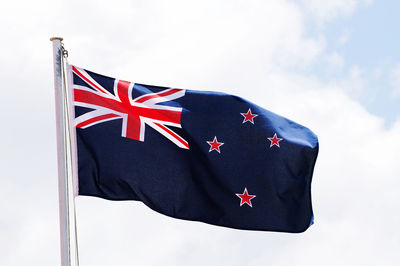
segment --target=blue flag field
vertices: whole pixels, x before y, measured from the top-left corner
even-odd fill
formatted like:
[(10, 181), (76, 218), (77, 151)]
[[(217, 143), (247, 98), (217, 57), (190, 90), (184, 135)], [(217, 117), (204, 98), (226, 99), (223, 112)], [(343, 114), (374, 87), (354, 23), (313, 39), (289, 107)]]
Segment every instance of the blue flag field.
[(141, 201), (153, 210), (172, 217), (239, 229), (291, 232), (304, 232), (312, 223), (311, 182), (318, 151), (318, 140), (315, 134), (307, 128), (236, 96), (221, 93), (151, 86), (106, 77), (75, 66), (69, 65), (72, 76), (75, 115), (74, 124), (76, 128), (79, 195), (94, 196), (110, 200), (134, 200)]

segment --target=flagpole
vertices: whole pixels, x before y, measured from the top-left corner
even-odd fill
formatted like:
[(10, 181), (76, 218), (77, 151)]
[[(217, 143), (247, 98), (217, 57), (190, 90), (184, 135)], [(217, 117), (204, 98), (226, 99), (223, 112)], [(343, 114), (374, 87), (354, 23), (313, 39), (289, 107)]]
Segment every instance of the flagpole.
[(49, 38), (53, 45), (53, 58), (54, 78), (56, 113), (56, 120), (58, 163), (58, 176), (59, 198), (59, 208), (60, 230), (61, 266), (72, 266), (71, 254), (70, 235), (69, 203), (68, 180), (67, 148), (66, 121), (65, 91), (64, 86), (65, 82), (64, 77), (64, 71), (65, 69), (64, 64), (62, 38), (58, 37)]

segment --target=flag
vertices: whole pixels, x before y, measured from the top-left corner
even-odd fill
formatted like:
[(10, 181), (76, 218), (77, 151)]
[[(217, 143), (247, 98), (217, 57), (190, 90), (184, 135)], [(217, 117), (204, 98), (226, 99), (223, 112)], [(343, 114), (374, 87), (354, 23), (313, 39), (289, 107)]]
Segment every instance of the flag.
[(315, 134), (305, 127), (238, 97), (222, 93), (151, 86), (107, 77), (69, 64), (72, 82), (76, 135), (79, 195), (94, 196), (110, 200), (134, 200), (141, 201), (153, 210), (171, 217), (239, 229), (291, 232), (302, 232), (312, 224), (313, 218), (311, 199), (311, 181), (318, 150), (318, 140)]

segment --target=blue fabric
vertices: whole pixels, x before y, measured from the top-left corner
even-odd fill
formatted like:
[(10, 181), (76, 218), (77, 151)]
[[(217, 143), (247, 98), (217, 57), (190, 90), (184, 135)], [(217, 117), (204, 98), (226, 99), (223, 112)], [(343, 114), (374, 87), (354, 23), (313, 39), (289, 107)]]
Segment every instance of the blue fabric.
[[(240, 229), (292, 232), (302, 232), (312, 224), (311, 181), (318, 150), (318, 140), (315, 134), (307, 128), (236, 96), (213, 92), (186, 90), (184, 96), (174, 100), (159, 104), (182, 108), (181, 121), (182, 128), (167, 127), (189, 143), (189, 149), (181, 148), (154, 129), (146, 125), (144, 141), (135, 140), (121, 136), (122, 119), (116, 119), (85, 128), (77, 128), (77, 141), (79, 177), (79, 195), (94, 196), (112, 200), (136, 200), (141, 201), (153, 210), (172, 217)], [(163, 91), (168, 88), (135, 84), (132, 94), (133, 99), (144, 94)], [(86, 71), (90, 76), (107, 90), (114, 94), (114, 79)], [(237, 194), (244, 194), (245, 187), (249, 195), (256, 195), (248, 202), (241, 205), (241, 199)], [(210, 151), (210, 143), (215, 138), (224, 145), (219, 146), (220, 153), (215, 150)], [(258, 114), (253, 119), (254, 124), (249, 121), (245, 122), (242, 113), (247, 113), (250, 108), (252, 114)], [(73, 78), (74, 84), (91, 87), (82, 79), (74, 73)], [(75, 109), (76, 117), (91, 111), (91, 109), (77, 106)], [(282, 139), (278, 145), (271, 146), (271, 139), (275, 135)]]

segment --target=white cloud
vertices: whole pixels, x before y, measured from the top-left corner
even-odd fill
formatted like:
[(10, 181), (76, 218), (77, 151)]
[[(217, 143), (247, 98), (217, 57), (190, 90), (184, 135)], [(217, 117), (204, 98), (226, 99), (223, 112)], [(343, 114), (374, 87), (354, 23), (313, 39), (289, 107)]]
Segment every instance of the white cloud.
[(338, 39), (338, 43), (341, 45), (345, 45), (348, 41), (349, 40), (351, 31), (349, 29), (345, 29), (342, 33)]
[(372, 0), (327, 0), (323, 1), (313, 0), (302, 0), (302, 6), (306, 11), (306, 12), (312, 16), (320, 22), (325, 22), (333, 19), (338, 16), (342, 15), (347, 16), (352, 15), (358, 7), (368, 5), (372, 3)]
[(345, 63), (344, 57), (337, 52), (332, 52), (334, 53), (327, 54), (325, 57), (326, 67), (329, 69), (327, 70), (335, 71), (340, 70), (344, 67)]
[(360, 67), (356, 65), (350, 68), (348, 78), (340, 83), (340, 86), (346, 90), (351, 95), (357, 97), (361, 96), (365, 87), (365, 82), (363, 77), (364, 73), (364, 70)]

